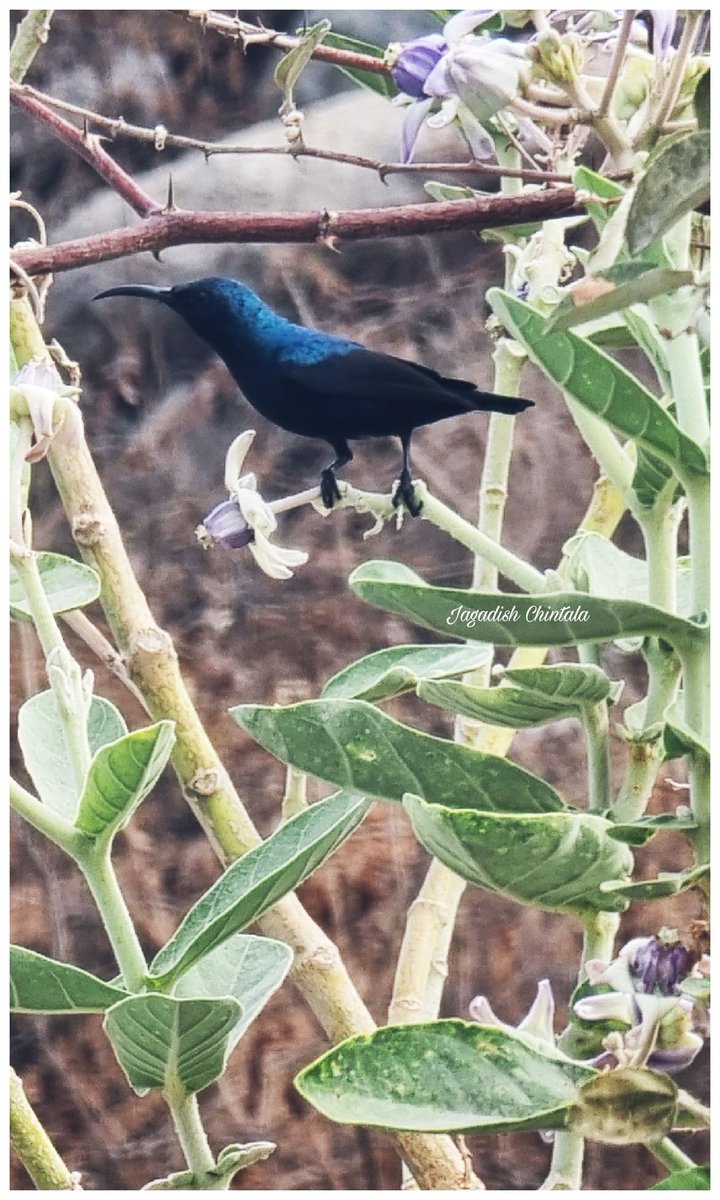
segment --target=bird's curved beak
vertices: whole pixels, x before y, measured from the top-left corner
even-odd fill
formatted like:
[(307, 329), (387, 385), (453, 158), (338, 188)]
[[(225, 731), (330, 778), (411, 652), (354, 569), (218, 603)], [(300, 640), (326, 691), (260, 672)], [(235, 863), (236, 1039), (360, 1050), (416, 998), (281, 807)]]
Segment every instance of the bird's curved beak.
[(114, 296), (133, 296), (151, 299), (165, 303), (170, 303), (171, 288), (165, 288), (148, 285), (122, 285), (100, 292), (93, 297), (93, 301)]

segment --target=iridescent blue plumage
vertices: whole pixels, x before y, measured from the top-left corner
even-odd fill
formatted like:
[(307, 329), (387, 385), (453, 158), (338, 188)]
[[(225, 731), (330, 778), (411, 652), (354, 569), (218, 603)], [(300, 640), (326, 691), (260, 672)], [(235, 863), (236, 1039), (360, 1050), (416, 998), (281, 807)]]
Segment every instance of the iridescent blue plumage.
[(353, 459), (348, 440), (394, 435), (402, 439), (403, 465), (396, 501), (403, 500), (414, 516), (420, 511), (413, 495), (409, 464), (410, 441), (414, 428), (476, 410), (519, 413), (533, 402), (481, 392), (470, 382), (448, 378), (418, 364), (366, 349), (355, 341), (296, 325), (277, 314), (244, 284), (224, 277), (210, 277), (164, 289), (135, 284), (111, 289), (96, 296), (132, 295), (155, 299), (175, 310), (220, 355), (248, 400), (262, 415), (288, 431), (330, 442), (336, 454), (335, 461), (321, 473), (321, 496), (329, 508), (340, 495), (334, 471)]

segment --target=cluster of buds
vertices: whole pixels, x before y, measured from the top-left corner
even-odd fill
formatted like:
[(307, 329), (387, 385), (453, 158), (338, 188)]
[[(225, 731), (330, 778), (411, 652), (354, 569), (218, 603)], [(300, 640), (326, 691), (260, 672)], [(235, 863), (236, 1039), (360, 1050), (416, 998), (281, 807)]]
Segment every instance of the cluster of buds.
[(549, 29), (538, 36), (530, 50), (530, 54), (535, 63), (534, 72), (537, 77), (560, 86), (574, 83), (583, 70), (585, 58), (585, 45), (583, 39), (573, 32), (561, 35), (555, 30)]
[(195, 531), (199, 542), (206, 548), (219, 544), (230, 550), (248, 547), (256, 562), (265, 573), (274, 579), (289, 579), (293, 574), (293, 570), (308, 561), (307, 552), (280, 547), (270, 539), (277, 527), (276, 515), (259, 494), (254, 474), (241, 475), (242, 466), (255, 436), (255, 431), (249, 430), (239, 435), (228, 449), (225, 465), (225, 484), (230, 498), (216, 505)]
[(590, 988), (574, 1004), (574, 1016), (582, 1021), (613, 1027), (603, 1040), (603, 1052), (592, 1061), (598, 1066), (648, 1066), (672, 1074), (682, 1071), (695, 1059), (703, 1044), (703, 1038), (697, 1031), (697, 1014), (692, 983), (703, 980), (709, 972), (709, 961), (705, 955), (699, 959), (680, 942), (675, 930), (661, 930), (657, 937), (636, 938), (627, 943), (610, 964), (594, 959), (585, 964)]

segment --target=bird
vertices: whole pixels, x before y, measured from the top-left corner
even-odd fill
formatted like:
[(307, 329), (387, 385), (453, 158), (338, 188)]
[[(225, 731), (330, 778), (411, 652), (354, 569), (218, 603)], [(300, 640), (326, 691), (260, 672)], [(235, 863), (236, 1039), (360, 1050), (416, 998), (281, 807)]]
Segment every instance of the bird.
[(367, 348), (355, 340), (297, 325), (278, 314), (244, 283), (227, 277), (206, 277), (168, 287), (134, 284), (113, 287), (95, 295), (94, 301), (119, 296), (141, 297), (161, 303), (176, 313), (219, 355), (250, 404), (267, 419), (291, 433), (328, 442), (336, 457), (320, 474), (320, 494), (323, 505), (330, 510), (341, 497), (336, 472), (353, 460), (350, 441), (389, 436), (399, 437), (402, 448), (402, 467), (392, 503), (398, 508), (402, 503), (413, 516), (419, 516), (422, 507), (415, 495), (410, 466), (411, 437), (416, 428), (474, 411), (491, 411), (514, 415), (533, 405), (532, 401), (485, 392), (469, 381), (447, 377), (417, 363)]

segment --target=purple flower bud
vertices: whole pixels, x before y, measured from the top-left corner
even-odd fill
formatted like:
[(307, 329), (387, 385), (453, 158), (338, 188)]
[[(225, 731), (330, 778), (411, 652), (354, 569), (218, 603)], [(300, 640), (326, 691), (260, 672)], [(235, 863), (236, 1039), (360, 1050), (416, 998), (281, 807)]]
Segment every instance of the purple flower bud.
[(636, 983), (636, 990), (647, 994), (654, 993), (666, 996), (678, 995), (680, 991), (680, 984), (692, 970), (693, 962), (690, 952), (679, 941), (665, 942), (654, 936), (640, 941), (629, 963), (630, 971)]
[(657, 61), (662, 61), (666, 58), (671, 47), (677, 19), (677, 10), (649, 10), (647, 15), (648, 27), (649, 47)]
[(232, 498), (220, 503), (207, 515), (198, 530), (199, 539), (207, 545), (221, 544), (228, 549), (239, 549), (249, 544), (254, 538), (254, 532), (245, 519), (236, 500)]
[(428, 76), (448, 49), (448, 43), (441, 34), (432, 34), (411, 40), (401, 45), (395, 59), (391, 64), (391, 75), (398, 88), (404, 93), (416, 99), (425, 98), (424, 85)]

